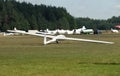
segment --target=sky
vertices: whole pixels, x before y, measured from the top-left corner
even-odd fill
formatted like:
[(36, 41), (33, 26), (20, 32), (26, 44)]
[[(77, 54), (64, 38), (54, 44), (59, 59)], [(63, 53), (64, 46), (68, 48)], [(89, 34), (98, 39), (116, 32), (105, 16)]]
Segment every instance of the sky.
[(39, 5), (42, 4), (54, 6), (58, 7), (62, 7), (66, 8), (66, 9), (72, 16), (77, 17), (87, 17), (95, 19), (106, 19), (110, 18), (114, 16), (120, 16), (120, 0), (16, 0), (22, 2), (24, 2), (22, 1), (33, 3), (31, 4), (35, 4)]

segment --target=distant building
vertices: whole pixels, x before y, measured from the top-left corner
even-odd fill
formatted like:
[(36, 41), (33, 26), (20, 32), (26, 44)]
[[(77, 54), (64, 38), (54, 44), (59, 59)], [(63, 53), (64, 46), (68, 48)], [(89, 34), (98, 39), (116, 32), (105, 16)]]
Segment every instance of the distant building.
[(120, 29), (120, 25), (117, 25), (113, 27), (117, 28), (115, 29)]

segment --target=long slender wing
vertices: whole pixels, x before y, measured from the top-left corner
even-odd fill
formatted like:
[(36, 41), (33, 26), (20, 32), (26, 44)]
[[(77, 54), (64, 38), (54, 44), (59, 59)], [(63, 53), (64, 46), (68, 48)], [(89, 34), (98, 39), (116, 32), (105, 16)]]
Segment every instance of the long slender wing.
[(101, 43), (110, 44), (114, 44), (114, 42), (103, 41), (95, 40), (85, 39), (73, 38), (66, 37), (65, 40), (70, 40), (83, 41), (88, 42)]
[(29, 33), (24, 31), (18, 30), (8, 30), (8, 32), (12, 32), (25, 34), (37, 36), (45, 37), (45, 36), (49, 38), (52, 38), (54, 40), (51, 42), (58, 40), (56, 39), (60, 40), (58, 39), (63, 40), (71, 40), (82, 41), (89, 42), (102, 43), (110, 44), (114, 44), (114, 42), (103, 41), (95, 40), (86, 39), (76, 38), (65, 37), (64, 35), (53, 36), (49, 35), (45, 35), (39, 34)]
[[(31, 33), (19, 30), (6, 30), (9, 32), (19, 33), (24, 34), (32, 35), (37, 36), (44, 37), (45, 35), (41, 34)], [(56, 36), (47, 35), (46, 36), (46, 37), (50, 38), (54, 38)]]

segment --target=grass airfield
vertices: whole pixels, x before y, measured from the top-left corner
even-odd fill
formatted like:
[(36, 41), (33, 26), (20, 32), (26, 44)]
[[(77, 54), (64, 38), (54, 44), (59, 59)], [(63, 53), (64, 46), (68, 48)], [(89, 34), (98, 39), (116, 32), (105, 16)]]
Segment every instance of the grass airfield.
[(62, 41), (58, 44), (54, 43), (53, 44), (43, 45), (43, 39), (40, 37), (26, 35), (24, 36), (0, 36), (0, 76), (119, 76), (120, 74), (120, 34), (104, 34), (100, 35), (70, 35), (73, 37), (90, 39), (103, 40), (114, 42), (116, 43), (112, 45), (108, 44), (90, 43), (86, 42), (72, 41)]

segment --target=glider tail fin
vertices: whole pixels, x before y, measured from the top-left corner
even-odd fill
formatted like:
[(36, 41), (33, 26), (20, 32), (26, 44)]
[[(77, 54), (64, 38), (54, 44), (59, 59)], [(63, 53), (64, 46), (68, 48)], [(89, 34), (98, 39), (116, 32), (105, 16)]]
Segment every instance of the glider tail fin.
[(43, 42), (45, 46), (47, 43), (46, 44), (47, 40), (46, 35), (45, 34), (44, 37), (44, 42)]

